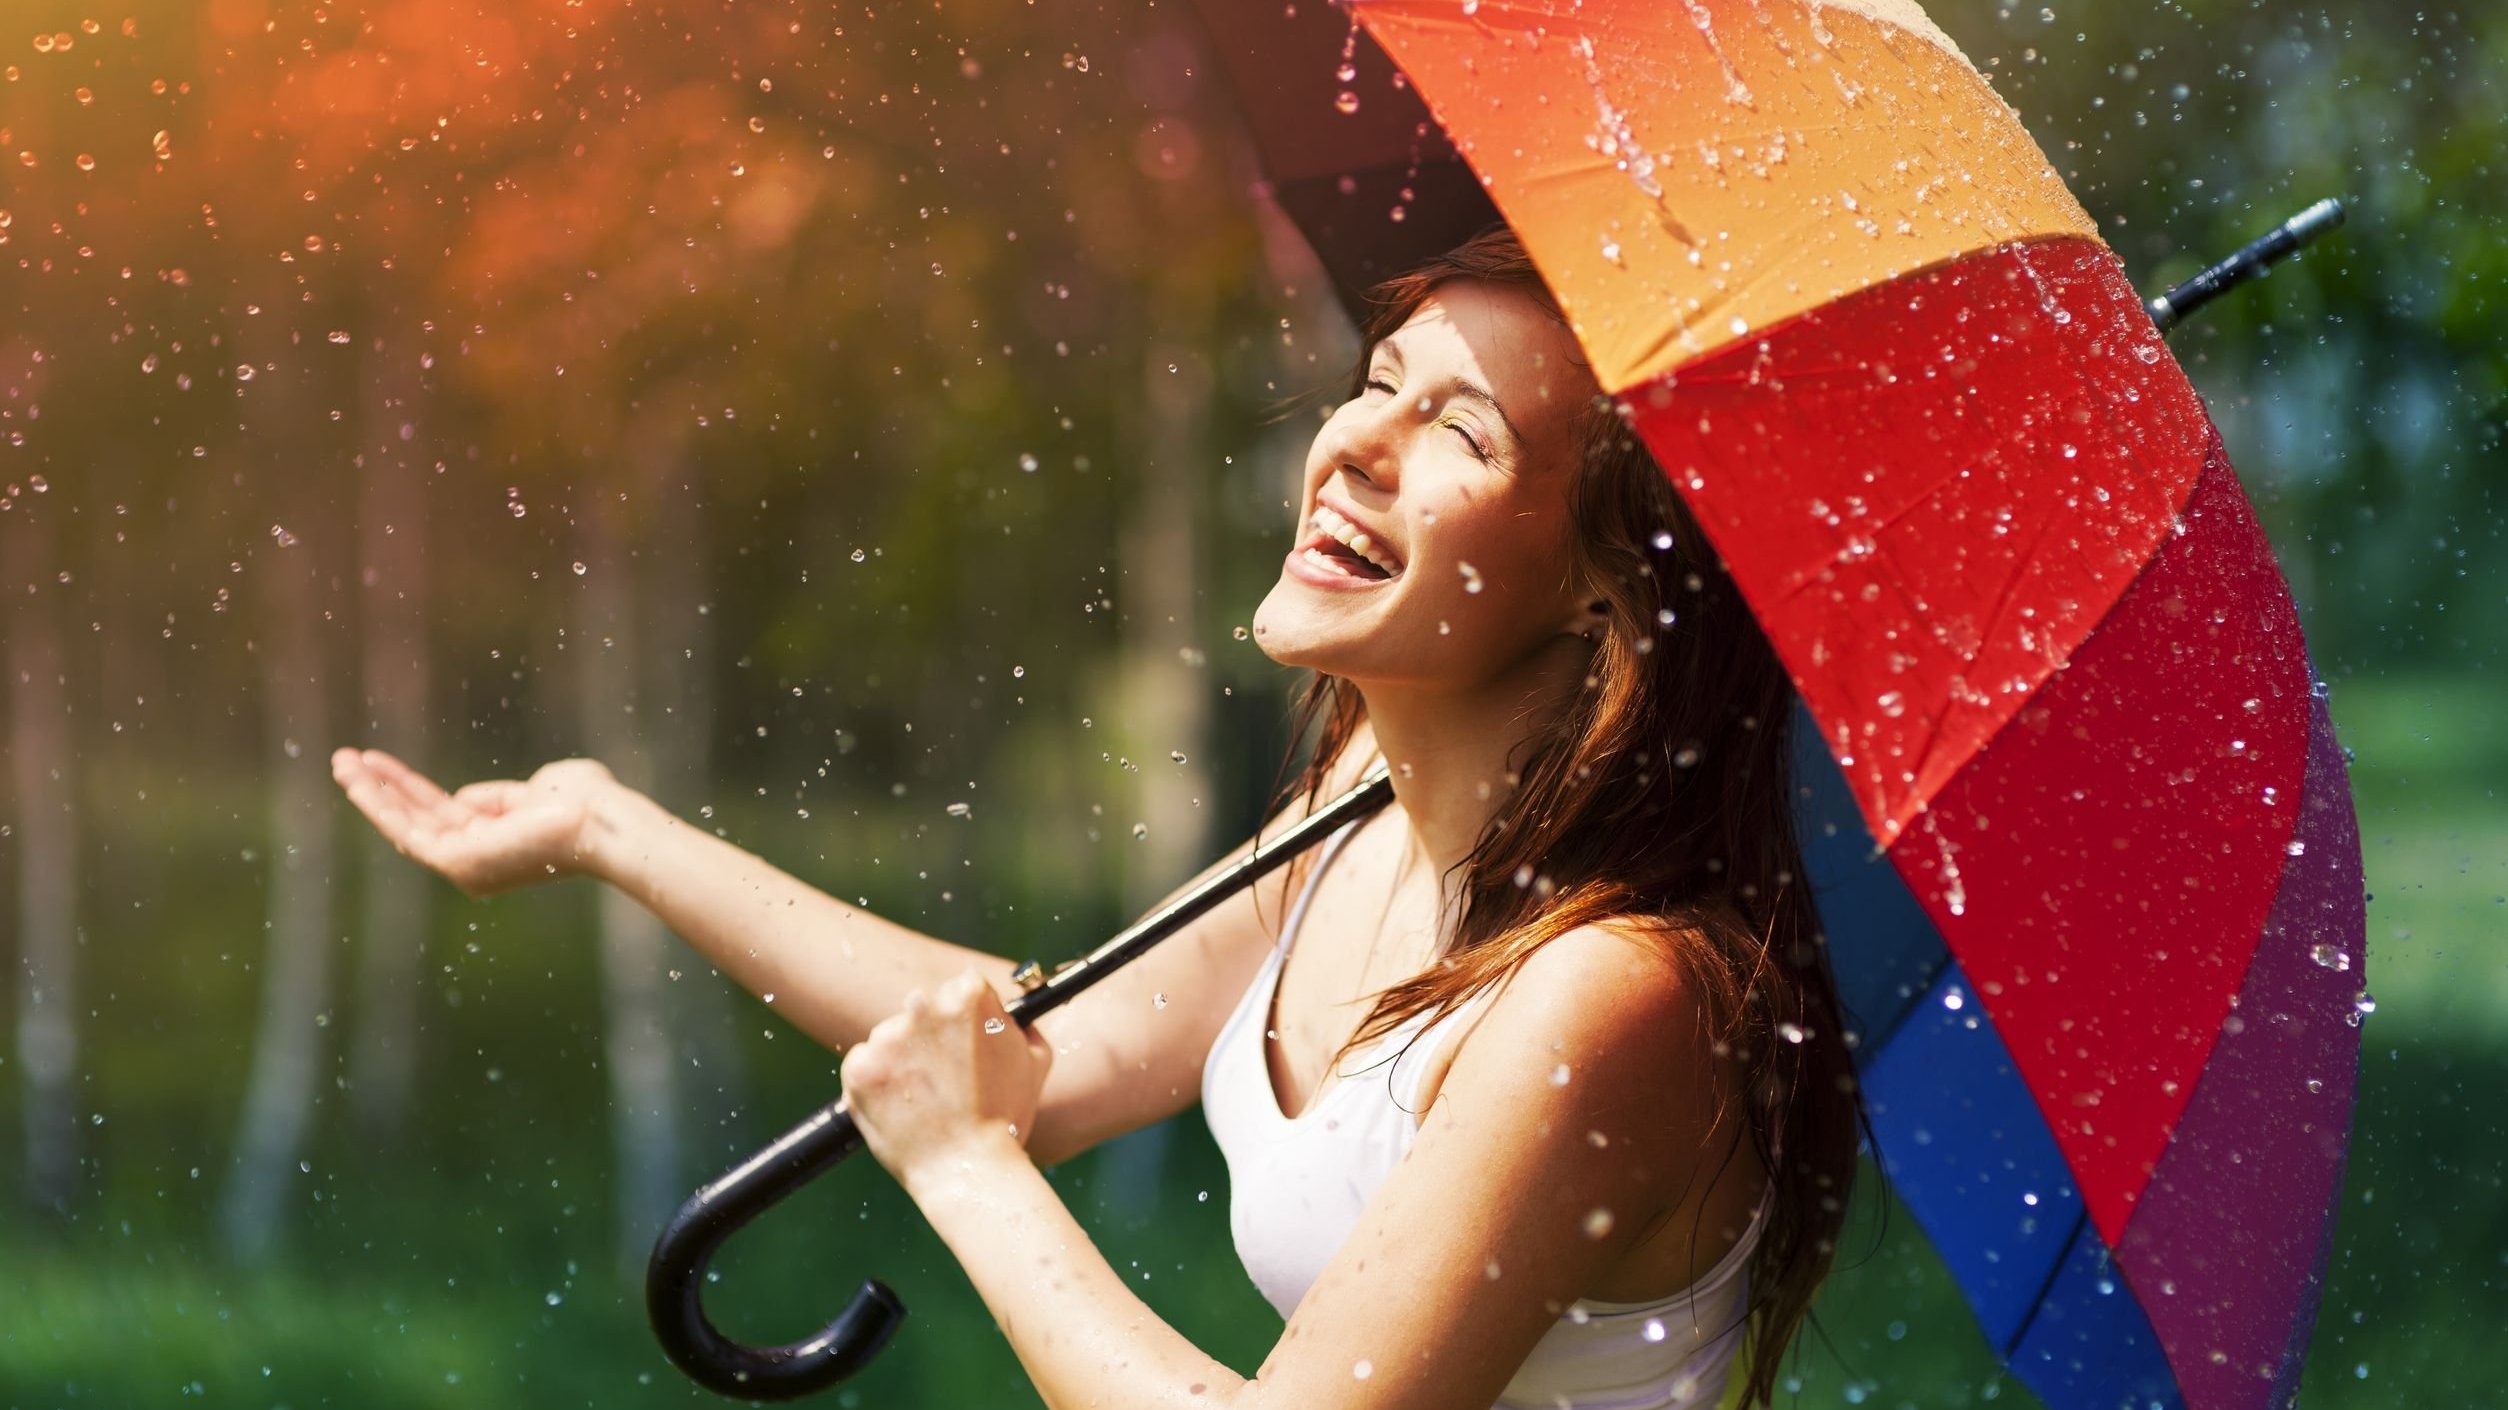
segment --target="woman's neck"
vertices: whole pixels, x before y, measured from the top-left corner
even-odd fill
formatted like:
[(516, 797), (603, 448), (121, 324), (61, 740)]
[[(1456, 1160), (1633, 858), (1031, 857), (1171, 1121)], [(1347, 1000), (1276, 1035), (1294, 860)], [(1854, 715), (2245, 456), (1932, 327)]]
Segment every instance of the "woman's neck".
[(1517, 787), (1509, 775), (1509, 758), (1582, 689), (1591, 650), (1573, 638), (1561, 638), (1505, 674), (1468, 690), (1422, 689), (1403, 683), (1357, 683), (1376, 745), (1389, 765), (1394, 792), (1407, 818), (1414, 857), (1442, 879), (1470, 854), (1490, 821)]

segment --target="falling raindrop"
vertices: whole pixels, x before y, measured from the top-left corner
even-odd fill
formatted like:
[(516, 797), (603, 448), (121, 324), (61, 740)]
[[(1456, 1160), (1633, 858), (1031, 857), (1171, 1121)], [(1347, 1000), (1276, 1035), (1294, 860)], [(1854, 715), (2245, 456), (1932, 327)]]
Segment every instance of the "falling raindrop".
[(1652, 543), (1653, 547), (1660, 551), (1670, 551), (1675, 545), (1675, 537), (1667, 530), (1660, 530), (1653, 536)]
[(1005, 1031), (1007, 1025), (1001, 1018), (988, 1016), (983, 1022), (983, 1031), (987, 1034), (997, 1034)]
[(1588, 1212), (1583, 1221), (1583, 1230), (1588, 1238), (1599, 1240), (1608, 1236), (1614, 1226), (1614, 1217), (1609, 1209), (1598, 1207)]
[(1137, 840), (1145, 840), (1150, 833), (1145, 823), (1134, 823), (1132, 830), (1132, 836)]
[(1035, 473), (1039, 467), (1038, 459), (1031, 453), (1022, 452), (1016, 460), (1022, 472)]
[(1358, 95), (1352, 90), (1345, 89), (1339, 92), (1335, 100), (1335, 108), (1342, 114), (1353, 114), (1359, 110), (1360, 102)]
[(1458, 561), (1458, 570), (1463, 582), (1466, 593), (1477, 594), (1483, 590), (1483, 579), (1479, 571), (1471, 563)]
[(945, 811), (949, 816), (961, 818), (971, 817), (971, 805), (962, 801), (950, 803), (946, 806)]
[(578, 577), (585, 576), (588, 572), (588, 566), (579, 560), (571, 564), (571, 571)]
[(1666, 1339), (1667, 1331), (1661, 1319), (1649, 1318), (1643, 1325), (1641, 1334), (1647, 1342), (1658, 1343)]
[(868, 555), (864, 549), (856, 548), (849, 555), (851, 561), (858, 564), (867, 561)]
[(1169, 1006), (1169, 998), (1162, 992), (1154, 992), (1153, 997), (1153, 1004), (1154, 1008), (1162, 1010)]
[(1187, 763), (1187, 756), (1182, 750), (1171, 750), (1171, 761), (1180, 765)]
[(297, 537), (282, 525), (274, 523), (270, 529), (270, 537), (282, 548), (295, 546), (298, 541)]
[(1373, 1366), (1370, 1360), (1362, 1358), (1354, 1363), (1351, 1372), (1353, 1379), (1363, 1381), (1369, 1379), (1373, 1372)]
[(1232, 630), (1233, 638), (1240, 641), (1249, 639), (1249, 631), (1244, 625), (1237, 625)]

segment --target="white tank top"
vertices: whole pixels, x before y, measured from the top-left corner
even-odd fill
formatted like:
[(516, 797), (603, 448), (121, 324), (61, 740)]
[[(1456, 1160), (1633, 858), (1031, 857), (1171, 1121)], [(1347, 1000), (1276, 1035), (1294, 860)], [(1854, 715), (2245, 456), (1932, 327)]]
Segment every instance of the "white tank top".
[[(1417, 1086), (1441, 1043), (1492, 991), (1484, 991), (1423, 1030), (1428, 1014), (1417, 1015), (1352, 1054), (1296, 1119), (1282, 1114), (1268, 1070), (1262, 1037), (1283, 963), (1320, 877), (1363, 818), (1331, 835), (1285, 919), (1278, 942), (1214, 1042), (1202, 1076), (1205, 1118), (1229, 1168), (1231, 1228), (1235, 1245), (1250, 1278), (1285, 1320), (1356, 1225), (1375, 1189), (1409, 1150), (1417, 1133)], [(1704, 1410), (1720, 1400), (1742, 1341), (1748, 1297), (1747, 1263), (1763, 1226), (1772, 1186), (1733, 1247), (1702, 1279), (1664, 1299), (1643, 1304), (1577, 1300), (1539, 1341), (1493, 1410)]]

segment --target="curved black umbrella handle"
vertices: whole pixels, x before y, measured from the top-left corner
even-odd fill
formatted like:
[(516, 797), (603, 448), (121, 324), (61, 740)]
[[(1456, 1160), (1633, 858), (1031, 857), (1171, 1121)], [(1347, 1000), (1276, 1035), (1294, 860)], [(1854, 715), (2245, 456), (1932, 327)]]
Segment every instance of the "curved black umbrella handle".
[[(852, 1376), (887, 1344), (906, 1313), (896, 1294), (876, 1280), (866, 1281), (840, 1316), (813, 1338), (780, 1346), (754, 1347), (731, 1340), (712, 1325), (701, 1306), (707, 1266), (723, 1242), (746, 1223), (864, 1146), (842, 1100), (823, 1108), (745, 1162), (695, 1193), (662, 1230), (647, 1266), (647, 1310), (656, 1334), (670, 1360), (700, 1385), (731, 1397), (779, 1401), (804, 1396)], [(1351, 791), (1107, 942), (1006, 1005), (1007, 1015), (1024, 1028), (1301, 852), (1342, 824), (1380, 809), (1393, 795), (1389, 777), (1380, 766)]]
[(809, 1394), (852, 1376), (887, 1344), (907, 1311), (895, 1293), (877, 1280), (866, 1280), (840, 1315), (812, 1338), (779, 1346), (753, 1347), (726, 1338), (708, 1319), (701, 1304), (707, 1266), (722, 1243), (748, 1221), (863, 1147), (860, 1135), (842, 1100), (823, 1108), (740, 1165), (694, 1193), (662, 1231), (647, 1263), (647, 1315), (670, 1361), (700, 1385), (727, 1396), (781, 1401)]

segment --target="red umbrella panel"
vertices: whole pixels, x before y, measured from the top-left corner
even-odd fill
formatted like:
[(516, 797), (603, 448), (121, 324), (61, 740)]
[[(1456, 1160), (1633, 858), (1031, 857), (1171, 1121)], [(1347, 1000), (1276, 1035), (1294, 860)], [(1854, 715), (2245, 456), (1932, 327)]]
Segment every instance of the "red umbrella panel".
[(2351, 1113), (2364, 956), (2357, 841), (2345, 778), (2289, 595), (2206, 413), (2119, 264), (2014, 114), (1950, 40), (1906, 0), (1374, 0), (1344, 6), (1202, 3), (1281, 202), (1349, 293), (1501, 215), (1524, 240), (1592, 362), (1712, 539), (1795, 678), (1815, 737), (1804, 820), (1840, 985), (1862, 1028), (1861, 1064), (1884, 1167), (1943, 1252), (1996, 1346), (2052, 1405), (2263, 1406), (2293, 1387), (2313, 1314)]

